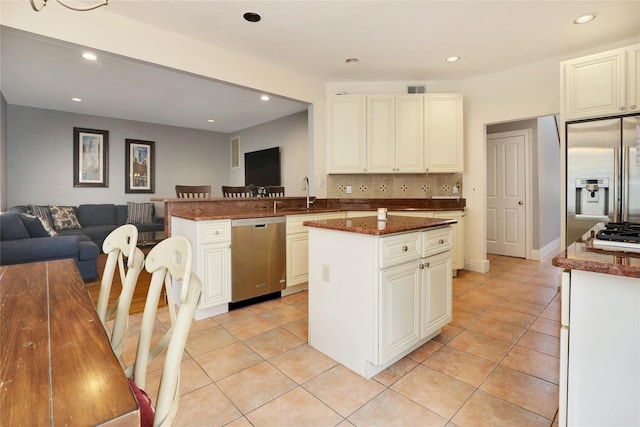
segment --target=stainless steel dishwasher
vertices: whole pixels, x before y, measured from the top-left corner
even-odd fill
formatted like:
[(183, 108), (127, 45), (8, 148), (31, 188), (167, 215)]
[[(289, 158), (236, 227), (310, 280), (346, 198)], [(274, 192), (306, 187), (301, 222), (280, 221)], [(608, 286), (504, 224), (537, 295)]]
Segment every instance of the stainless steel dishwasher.
[(270, 217), (266, 218), (260, 218), (232, 220), (232, 303), (281, 291), (286, 285), (286, 226), (284, 217)]

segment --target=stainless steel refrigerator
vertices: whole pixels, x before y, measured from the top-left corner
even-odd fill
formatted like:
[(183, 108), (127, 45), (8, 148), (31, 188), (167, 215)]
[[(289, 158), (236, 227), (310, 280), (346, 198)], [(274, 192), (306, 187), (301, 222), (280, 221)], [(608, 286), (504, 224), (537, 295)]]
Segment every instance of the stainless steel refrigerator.
[(623, 221), (640, 222), (640, 115), (566, 123), (567, 175), (567, 215), (566, 228), (567, 244), (573, 243), (598, 222), (619, 222)]

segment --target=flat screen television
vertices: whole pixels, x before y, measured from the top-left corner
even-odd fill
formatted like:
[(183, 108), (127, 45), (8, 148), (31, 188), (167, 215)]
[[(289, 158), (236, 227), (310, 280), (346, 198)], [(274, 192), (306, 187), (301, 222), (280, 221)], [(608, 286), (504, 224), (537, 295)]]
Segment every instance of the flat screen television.
[(280, 152), (279, 147), (276, 147), (252, 152), (244, 153), (245, 181), (245, 186), (253, 185), (262, 187), (269, 186), (281, 186), (280, 169)]

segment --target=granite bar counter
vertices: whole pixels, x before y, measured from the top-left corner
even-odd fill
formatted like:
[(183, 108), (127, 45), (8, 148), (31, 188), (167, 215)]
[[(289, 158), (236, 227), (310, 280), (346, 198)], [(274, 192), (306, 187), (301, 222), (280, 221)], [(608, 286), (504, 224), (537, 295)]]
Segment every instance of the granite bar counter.
[(171, 235), (171, 216), (198, 221), (271, 217), (310, 213), (319, 213), (339, 211), (368, 211), (383, 207), (393, 211), (445, 211), (464, 210), (466, 206), (466, 200), (462, 198), (438, 199), (434, 198), (414, 199), (324, 199), (311, 198), (312, 202), (310, 207), (306, 209), (306, 197), (249, 197), (247, 198), (204, 198), (200, 199), (180, 198), (152, 198), (150, 201), (164, 203), (165, 231), (166, 237)]
[(393, 215), (389, 215), (386, 220), (378, 220), (377, 217), (358, 217), (342, 219), (333, 219), (310, 221), (302, 222), (305, 226), (353, 233), (357, 233), (378, 236), (388, 235), (451, 225), (458, 221), (452, 219), (424, 218), (417, 218)]
[(595, 232), (589, 231), (580, 239), (566, 248), (551, 261), (554, 266), (570, 270), (575, 270), (636, 278), (640, 278), (640, 253), (616, 251), (607, 251), (593, 247), (593, 239)]

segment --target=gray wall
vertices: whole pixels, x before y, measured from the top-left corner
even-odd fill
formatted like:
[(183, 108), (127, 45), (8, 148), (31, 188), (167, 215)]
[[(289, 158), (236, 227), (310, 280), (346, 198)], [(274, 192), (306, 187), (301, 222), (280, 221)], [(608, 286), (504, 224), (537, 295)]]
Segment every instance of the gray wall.
[(4, 211), (8, 208), (7, 182), (7, 104), (4, 96), (0, 92), (0, 212)]
[(244, 185), (244, 153), (274, 147), (280, 147), (281, 165), (281, 184), (285, 186), (285, 196), (302, 196), (306, 193), (301, 190), (303, 177), (309, 176), (309, 144), (308, 115), (307, 110), (299, 113), (239, 131), (229, 136), (240, 136), (240, 168), (230, 169), (229, 180), (229, 185)]
[[(8, 206), (23, 204), (62, 204), (75, 205), (87, 203), (111, 203), (142, 202), (154, 197), (175, 197), (174, 185), (179, 184), (209, 184), (218, 189), (227, 179), (229, 167), (229, 152), (228, 135), (212, 132), (49, 110), (9, 105), (7, 111), (7, 156), (9, 160), (7, 171)], [(109, 186), (105, 188), (73, 188), (73, 130), (74, 126), (109, 131)], [(155, 194), (125, 194), (125, 142), (126, 138), (155, 142)], [(162, 206), (156, 203), (157, 209), (161, 210)]]

